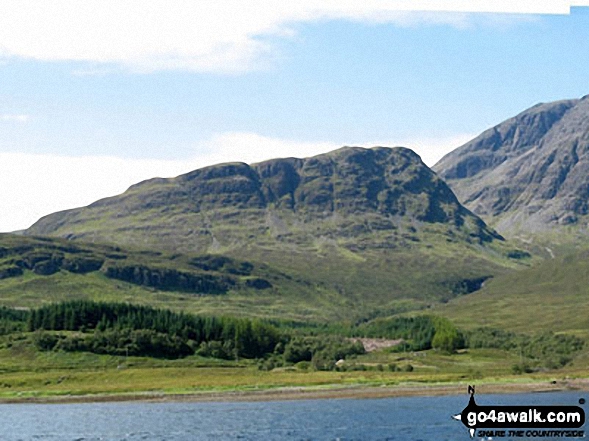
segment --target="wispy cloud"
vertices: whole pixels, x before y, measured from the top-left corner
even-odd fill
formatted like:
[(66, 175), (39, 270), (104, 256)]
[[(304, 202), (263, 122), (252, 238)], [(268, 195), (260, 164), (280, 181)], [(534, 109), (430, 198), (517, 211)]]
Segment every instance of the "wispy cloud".
[(569, 14), (571, 5), (588, 5), (588, 1), (541, 0), (367, 0), (361, 2), (321, 1), (301, 0), (294, 2), (278, 2), (271, 0), (223, 0), (207, 1), (177, 0), (173, 2), (154, 0), (147, 2), (136, 0), (123, 1), (117, 0), (54, 0), (42, 2), (35, 0), (3, 0), (0, 4), (0, 56), (6, 58), (17, 57), (47, 61), (77, 61), (90, 63), (93, 67), (79, 72), (103, 71), (96, 64), (133, 71), (146, 72), (175, 69), (180, 70), (235, 73), (261, 68), (276, 54), (272, 39), (293, 37), (297, 24), (324, 20), (344, 20), (371, 23), (391, 23), (403, 26), (412, 26), (422, 24), (446, 24), (464, 28), (474, 14), (486, 13), (515, 14), (522, 16), (528, 14)]
[(24, 123), (28, 121), (30, 117), (28, 116), (30, 115), (22, 114), (0, 114), (0, 121), (15, 122)]
[(46, 214), (70, 208), (87, 205), (99, 199), (121, 193), (133, 184), (154, 177), (172, 177), (202, 167), (218, 163), (238, 161), (252, 163), (278, 157), (307, 157), (333, 150), (344, 145), (375, 146), (406, 146), (414, 149), (428, 165), (432, 165), (446, 153), (470, 139), (472, 135), (460, 135), (441, 138), (431, 138), (396, 140), (370, 140), (366, 142), (349, 142), (337, 144), (329, 142), (309, 142), (268, 137), (253, 133), (234, 132), (217, 135), (196, 145), (195, 150), (199, 153), (185, 160), (159, 160), (122, 158), (106, 156), (61, 156), (45, 154), (0, 153), (0, 231), (12, 231), (26, 228)]

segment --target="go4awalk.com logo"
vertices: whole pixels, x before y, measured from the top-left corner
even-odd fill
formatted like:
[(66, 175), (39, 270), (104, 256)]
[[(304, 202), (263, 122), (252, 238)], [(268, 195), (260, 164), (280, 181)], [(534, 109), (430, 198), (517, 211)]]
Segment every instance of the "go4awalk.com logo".
[[(468, 428), (471, 438), (475, 436), (498, 438), (505, 437), (520, 437), (545, 439), (550, 438), (583, 438), (585, 434), (584, 430), (579, 430), (585, 424), (585, 412), (580, 406), (540, 406), (536, 405), (524, 406), (506, 406), (492, 405), (480, 406), (476, 404), (474, 396), (475, 392), (474, 386), (468, 386), (470, 396), (469, 405), (459, 414), (452, 417), (460, 421)], [(579, 403), (584, 405), (584, 400), (580, 399)]]

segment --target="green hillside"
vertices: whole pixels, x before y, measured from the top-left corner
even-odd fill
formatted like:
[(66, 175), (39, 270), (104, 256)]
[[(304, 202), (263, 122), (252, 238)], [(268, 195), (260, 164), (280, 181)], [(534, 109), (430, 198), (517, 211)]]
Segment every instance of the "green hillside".
[[(301, 320), (361, 320), (429, 307), (434, 304), (478, 289), (484, 280), (532, 264), (535, 259), (513, 247), (479, 218), (461, 205), (448, 186), (409, 149), (378, 147), (373, 148), (346, 147), (306, 159), (291, 158), (270, 160), (259, 164), (228, 163), (207, 167), (170, 179), (157, 178), (136, 184), (120, 195), (98, 201), (88, 206), (52, 214), (41, 219), (24, 234), (66, 238), (72, 244), (85, 242), (106, 243), (135, 250), (158, 250), (159, 254), (134, 252), (128, 261), (146, 262), (147, 266), (192, 273), (198, 269), (190, 263), (194, 256), (212, 256), (254, 264), (253, 275), (227, 276), (225, 269), (210, 274), (222, 294), (190, 296), (172, 293), (178, 291), (173, 282), (166, 285), (164, 294), (141, 296), (137, 290), (161, 290), (162, 286), (140, 284), (131, 288), (141, 302), (152, 302), (155, 295), (164, 304), (196, 311), (212, 311), (238, 315), (260, 315)], [(107, 259), (100, 269), (83, 279), (93, 281), (93, 292), (103, 291), (113, 297), (112, 275), (132, 273), (125, 260)], [(35, 288), (59, 297), (73, 277), (63, 271)], [(257, 277), (271, 282), (271, 289), (249, 289), (246, 277)], [(11, 297), (16, 286), (5, 291)]]
[(446, 304), (434, 308), (433, 312), (444, 315), (461, 327), (470, 328), (486, 326), (525, 332), (535, 332), (547, 330), (573, 332), (586, 336), (589, 329), (589, 250), (572, 252), (553, 259), (548, 259), (528, 269), (500, 276), (488, 281), (480, 291), (454, 299)]
[(193, 312), (283, 318), (293, 320), (360, 320), (423, 308), (476, 289), (487, 277), (511, 270), (506, 261), (514, 267), (530, 259), (509, 259), (504, 256), (503, 244), (482, 254), (479, 247), (448, 243), (437, 247), (419, 243), (404, 250), (357, 254), (326, 246), (317, 255), (283, 254), (271, 251), (245, 254), (240, 258), (208, 254), (184, 254), (124, 249), (120, 247), (69, 241), (63, 239), (5, 235), (0, 235), (0, 305), (26, 307), (68, 299), (84, 299), (133, 302)]

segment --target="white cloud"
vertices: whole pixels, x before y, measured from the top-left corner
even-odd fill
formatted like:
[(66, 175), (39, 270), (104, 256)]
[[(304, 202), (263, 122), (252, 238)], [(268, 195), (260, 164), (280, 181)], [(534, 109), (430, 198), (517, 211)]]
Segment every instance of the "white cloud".
[(304, 142), (268, 137), (253, 133), (245, 132), (231, 132), (213, 136), (210, 140), (199, 143), (199, 149), (208, 152), (200, 157), (202, 161), (208, 164), (237, 161), (249, 163), (259, 162), (267, 159), (283, 157), (308, 157), (333, 150), (343, 145), (330, 142)]
[(199, 143), (198, 150), (208, 152), (190, 163), (204, 165), (236, 161), (250, 163), (259, 162), (270, 158), (287, 157), (307, 157), (331, 151), (346, 145), (363, 147), (386, 146), (392, 147), (399, 146), (410, 148), (420, 155), (423, 162), (431, 167), (447, 153), (473, 139), (476, 134), (459, 134), (437, 137), (426, 136), (410, 138), (397, 138), (358, 140), (350, 140), (343, 142), (304, 142), (263, 136), (255, 133), (241, 132), (231, 132), (213, 136), (210, 140)]
[(63, 209), (86, 205), (98, 199), (123, 192), (129, 185), (148, 178), (160, 175), (173, 175), (183, 171), (175, 161), (133, 160), (110, 157), (71, 157), (42, 154), (0, 153), (0, 231), (10, 231), (26, 228), (42, 216)]
[(437, 139), (424, 139), (392, 141), (386, 140), (358, 143), (303, 142), (267, 137), (252, 133), (227, 133), (218, 135), (197, 145), (197, 151), (205, 152), (187, 160), (163, 160), (131, 159), (101, 156), (70, 157), (44, 154), (0, 153), (0, 231), (12, 231), (26, 228), (46, 214), (70, 208), (87, 205), (99, 199), (121, 193), (133, 184), (154, 177), (171, 177), (211, 164), (236, 161), (251, 163), (278, 157), (308, 157), (338, 148), (345, 144), (367, 146), (384, 145), (413, 147), (430, 167), (445, 153), (460, 145), (471, 137), (467, 135)]
[(14, 122), (18, 122), (23, 123), (28, 121), (29, 119), (29, 115), (21, 114), (0, 114), (0, 121)]
[[(25, 58), (46, 61), (77, 61), (108, 66), (107, 69), (121, 69), (144, 72), (157, 70), (178, 69), (194, 71), (239, 72), (264, 67), (274, 54), (274, 48), (270, 41), (272, 37), (287, 37), (296, 34), (292, 27), (298, 23), (326, 20), (349, 20), (372, 23), (394, 23), (405, 26), (423, 23), (444, 23), (463, 27), (470, 13), (539, 14), (569, 14), (571, 5), (589, 4), (585, 1), (545, 0), (366, 0), (359, 2), (337, 0), (281, 2), (274, 0), (177, 0), (173, 2), (161, 0), (44, 0), (1, 0), (0, 5), (0, 56)], [(93, 72), (94, 68), (80, 72)]]
[(172, 177), (202, 167), (218, 163), (238, 161), (252, 163), (275, 157), (294, 156), (309, 156), (334, 149), (340, 146), (329, 143), (303, 143), (270, 138), (250, 133), (229, 133), (216, 136), (197, 145), (195, 150), (205, 152), (186, 160), (131, 159), (106, 156), (60, 156), (48, 154), (0, 153), (0, 231), (13, 231), (26, 228), (44, 215), (61, 210), (87, 205), (101, 198), (120, 194), (133, 184), (154, 177)]

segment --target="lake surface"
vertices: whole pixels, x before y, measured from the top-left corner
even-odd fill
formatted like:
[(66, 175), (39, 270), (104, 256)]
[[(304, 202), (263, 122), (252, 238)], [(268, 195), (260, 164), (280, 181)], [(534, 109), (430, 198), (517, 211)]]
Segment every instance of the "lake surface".
[[(34, 404), (0, 405), (0, 441), (33, 440), (62, 441), (161, 440), (185, 441), (196, 440), (376, 440), (409, 440), (413, 441), (448, 440), (469, 440), (470, 436), (462, 423), (450, 419), (468, 404), (468, 395), (459, 396), (391, 398), (387, 399), (361, 399), (266, 402), (202, 403), (117, 403), (61, 404), (44, 405)], [(589, 398), (585, 392), (505, 395), (477, 395), (477, 404), (526, 405), (578, 405), (580, 398)], [(520, 441), (526, 438), (513, 438)], [(511, 438), (494, 438), (504, 440)]]

